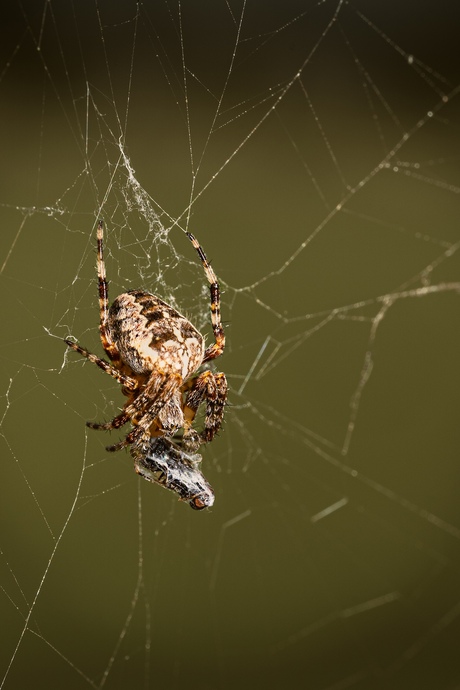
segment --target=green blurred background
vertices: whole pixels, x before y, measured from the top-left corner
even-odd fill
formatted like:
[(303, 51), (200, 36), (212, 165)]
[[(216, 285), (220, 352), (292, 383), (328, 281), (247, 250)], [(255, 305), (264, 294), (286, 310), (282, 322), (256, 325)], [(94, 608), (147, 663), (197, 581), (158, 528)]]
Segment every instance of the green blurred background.
[[(176, 688), (447, 689), (459, 688), (460, 591), (459, 430), (459, 220), (460, 214), (458, 13), (449, 2), (207, 2), (10, 2), (2, 8), (1, 79), (0, 285), (2, 291), (0, 521), (0, 688)], [(216, 366), (227, 373), (231, 389), (224, 431), (203, 453), (203, 470), (217, 494), (213, 510), (196, 514), (169, 493), (136, 477), (128, 452), (109, 456), (103, 448), (118, 437), (86, 430), (85, 419), (111, 419), (123, 401), (116, 383), (66, 350), (61, 338), (71, 336), (99, 355), (94, 229), (99, 213), (106, 221), (107, 266), (112, 298), (127, 288), (144, 287), (176, 305), (209, 334), (208, 290), (193, 251), (183, 234), (192, 197), (189, 228), (200, 239), (220, 279), (228, 347)]]

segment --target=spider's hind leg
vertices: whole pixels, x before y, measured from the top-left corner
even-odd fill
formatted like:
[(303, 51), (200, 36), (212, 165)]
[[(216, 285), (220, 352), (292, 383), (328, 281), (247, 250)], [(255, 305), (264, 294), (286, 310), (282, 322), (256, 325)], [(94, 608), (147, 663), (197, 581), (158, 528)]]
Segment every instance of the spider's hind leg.
[(120, 358), (118, 350), (112, 338), (108, 324), (109, 309), (108, 282), (106, 276), (106, 272), (104, 256), (104, 244), (103, 240), (104, 224), (102, 220), (99, 220), (97, 228), (97, 266), (98, 288), (100, 323), (99, 328), (101, 341), (103, 348), (110, 360), (117, 362)]
[(220, 313), (220, 287), (215, 273), (207, 259), (206, 255), (200, 244), (192, 234), (187, 232), (187, 236), (196, 250), (200, 259), (207, 278), (210, 285), (211, 317), (213, 331), (215, 342), (207, 348), (203, 360), (205, 362), (218, 357), (223, 353), (225, 346), (225, 336)]

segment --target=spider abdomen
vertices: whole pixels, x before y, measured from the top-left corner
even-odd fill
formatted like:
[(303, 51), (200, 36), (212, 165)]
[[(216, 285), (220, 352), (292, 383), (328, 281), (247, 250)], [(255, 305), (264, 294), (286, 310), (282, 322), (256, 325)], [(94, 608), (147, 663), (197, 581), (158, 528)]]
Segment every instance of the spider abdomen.
[(117, 297), (110, 307), (108, 321), (108, 330), (122, 360), (135, 374), (144, 374), (155, 370), (162, 374), (179, 376), (184, 381), (199, 368), (202, 363), (204, 355), (204, 338), (185, 317), (154, 295), (140, 290), (132, 290)]

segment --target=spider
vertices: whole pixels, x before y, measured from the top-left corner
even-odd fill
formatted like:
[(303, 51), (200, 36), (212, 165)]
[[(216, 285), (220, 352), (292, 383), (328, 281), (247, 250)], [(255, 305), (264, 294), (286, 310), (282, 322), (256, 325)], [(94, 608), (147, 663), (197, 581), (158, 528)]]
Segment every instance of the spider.
[[(64, 339), (68, 346), (95, 364), (121, 384), (123, 394), (128, 398), (121, 412), (109, 422), (100, 423), (86, 422), (87, 426), (93, 429), (107, 430), (118, 429), (129, 422), (133, 426), (123, 440), (106, 448), (112, 452), (130, 446), (133, 457), (142, 456), (151, 437), (171, 437), (183, 428), (181, 445), (185, 452), (193, 452), (203, 443), (211, 442), (221, 426), (227, 397), (227, 382), (224, 373), (214, 373), (208, 369), (201, 371), (201, 366), (222, 355), (225, 345), (225, 337), (220, 315), (220, 291), (216, 276), (198, 242), (191, 233), (186, 233), (197, 252), (210, 285), (211, 315), (214, 342), (205, 349), (204, 338), (186, 318), (158, 297), (142, 290), (131, 290), (118, 296), (109, 309), (108, 292), (103, 247), (104, 224), (101, 219), (97, 226), (97, 267), (100, 321), (99, 329), (102, 346), (110, 361), (100, 358), (69, 339)], [(206, 405), (203, 431), (199, 432), (192, 426), (199, 407), (204, 401)]]

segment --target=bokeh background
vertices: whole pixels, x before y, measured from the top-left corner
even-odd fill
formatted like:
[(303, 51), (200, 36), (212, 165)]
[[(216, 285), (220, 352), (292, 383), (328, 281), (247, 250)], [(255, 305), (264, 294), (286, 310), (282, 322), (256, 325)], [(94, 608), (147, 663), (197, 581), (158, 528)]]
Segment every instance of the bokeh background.
[[(460, 686), (458, 654), (460, 601), (459, 424), (459, 220), (460, 214), (458, 13), (450, 2), (310, 2), (95, 2), (62, 3), (9, 0), (2, 8), (0, 55), (1, 160), (0, 173), (0, 276), (2, 308), (0, 445), (0, 688), (264, 688), (451, 690)], [(66, 350), (61, 338), (71, 336), (99, 355), (94, 229), (97, 217), (105, 218), (107, 266), (112, 295), (140, 286), (168, 299), (210, 335), (207, 285), (183, 229), (198, 235), (222, 283), (228, 349), (215, 366), (226, 372), (231, 389), (224, 431), (203, 453), (203, 470), (217, 494), (213, 510), (196, 514), (169, 493), (136, 477), (129, 453), (106, 454), (104, 447), (119, 437), (86, 430), (85, 419), (111, 419), (123, 401), (116, 383)]]

